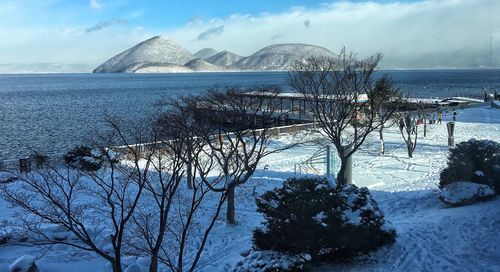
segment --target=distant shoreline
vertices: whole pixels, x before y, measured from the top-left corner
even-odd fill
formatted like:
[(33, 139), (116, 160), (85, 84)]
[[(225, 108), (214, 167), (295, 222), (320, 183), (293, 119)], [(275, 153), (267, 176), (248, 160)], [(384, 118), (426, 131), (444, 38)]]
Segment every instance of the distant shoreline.
[[(200, 71), (178, 72), (147, 73), (130, 73), (126, 72), (112, 73), (93, 73), (92, 71), (84, 72), (77, 72), (79, 71), (71, 72), (5, 72), (0, 72), (0, 76), (9, 75), (53, 75), (76, 74), (82, 74), (86, 75), (90, 74), (103, 75), (112, 75), (121, 74), (130, 75), (137, 74), (146, 75), (177, 74), (213, 74), (236, 73), (283, 73), (294, 72), (292, 71), (283, 71), (275, 70), (277, 71), (265, 70), (230, 70), (226, 71)], [(432, 72), (433, 71), (490, 71), (488, 70), (494, 71), (499, 70), (500, 72), (500, 67), (493, 68), (402, 68), (380, 69), (376, 72), (382, 72), (386, 71), (389, 72), (393, 71), (402, 72), (408, 72), (417, 71), (421, 72), (426, 71)]]

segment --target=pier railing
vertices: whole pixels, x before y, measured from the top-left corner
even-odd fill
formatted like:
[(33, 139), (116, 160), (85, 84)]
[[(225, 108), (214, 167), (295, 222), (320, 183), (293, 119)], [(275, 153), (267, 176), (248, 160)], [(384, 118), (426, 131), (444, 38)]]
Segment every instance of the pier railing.
[[(27, 156), (19, 159), (3, 160), (0, 161), (0, 172), (5, 171), (9, 171), (30, 172), (32, 168), (36, 166), (36, 160), (35, 156)], [(280, 126), (268, 128), (254, 130), (258, 137), (259, 135), (265, 131), (269, 136), (275, 136), (286, 133), (295, 133), (299, 131), (317, 128), (315, 123), (306, 123), (302, 124), (296, 124), (292, 125)], [(125, 155), (128, 154), (131, 149), (137, 149), (141, 152), (153, 144), (157, 145), (166, 144), (168, 141), (160, 141), (162, 142), (146, 143), (141, 143), (129, 145), (115, 146), (110, 147), (110, 149), (117, 153)], [(55, 161), (62, 164), (63, 162), (63, 154), (49, 155), (48, 157), (51, 161)]]

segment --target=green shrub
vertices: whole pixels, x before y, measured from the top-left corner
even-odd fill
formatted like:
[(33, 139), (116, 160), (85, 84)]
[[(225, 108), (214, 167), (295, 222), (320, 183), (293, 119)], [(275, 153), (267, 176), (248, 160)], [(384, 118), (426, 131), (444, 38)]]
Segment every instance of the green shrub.
[(488, 185), (495, 189), (497, 195), (500, 193), (500, 144), (490, 140), (480, 140), (472, 139), (468, 141), (459, 143), (455, 147), (451, 148), (448, 157), (448, 165), (440, 174), (440, 187), (443, 188), (448, 184), (460, 181), (465, 181)]
[(334, 188), (330, 187), (325, 179), (309, 178), (297, 179), (293, 178), (286, 181), (282, 187), (266, 193), (257, 199), (258, 211), (264, 214), (264, 228), (254, 229), (253, 242), (256, 250), (272, 250), (292, 254), (310, 254), (314, 261), (342, 261), (357, 255), (364, 254), (395, 241), (396, 235), (395, 230), (387, 228), (385, 222), (383, 214), (375, 200), (373, 200), (367, 188), (358, 188), (353, 185), (338, 186)]

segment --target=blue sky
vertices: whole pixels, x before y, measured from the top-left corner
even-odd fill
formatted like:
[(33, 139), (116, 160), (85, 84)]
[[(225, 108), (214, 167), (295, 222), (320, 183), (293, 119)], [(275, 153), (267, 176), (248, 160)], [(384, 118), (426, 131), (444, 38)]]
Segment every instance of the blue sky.
[[(168, 0), (127, 0), (123, 1), (101, 0), (80, 0), (78, 1), (64, 1), (61, 6), (57, 6), (62, 10), (74, 8), (85, 11), (82, 15), (85, 18), (104, 20), (111, 18), (128, 17), (132, 14), (134, 18), (130, 18), (131, 23), (139, 23), (143, 26), (157, 28), (168, 28), (179, 27), (192, 20), (197, 19), (207, 20), (213, 18), (223, 18), (235, 14), (244, 14), (257, 16), (264, 13), (278, 13), (286, 11), (294, 7), (313, 8), (321, 7), (321, 5), (339, 1), (311, 0), (307, 1), (301, 0), (255, 0), (251, 1), (239, 0), (200, 0), (196, 1)], [(374, 2), (382, 3), (395, 2), (390, 0), (379, 0)], [(91, 12), (85, 12), (87, 6), (91, 8)], [(362, 0), (352, 1), (353, 2), (367, 2)]]
[(263, 0), (246, 1), (240, 0), (203, 0), (197, 1), (159, 0), (0, 0), (0, 64), (11, 63), (75, 63), (93, 67), (112, 56), (152, 36), (161, 35), (173, 40), (193, 53), (205, 47), (231, 51), (243, 55), (248, 55), (269, 44), (293, 42), (316, 44), (337, 52), (344, 46), (365, 56), (379, 51), (385, 55), (384, 65), (395, 68), (430, 67), (486, 66), (489, 62), (490, 34), (494, 39), (494, 63), (500, 63), (496, 52), (500, 52), (500, 28), (500, 20), (494, 11), (500, 11), (500, 0), (416, 0), (412, 1), (394, 0), (369, 1)]

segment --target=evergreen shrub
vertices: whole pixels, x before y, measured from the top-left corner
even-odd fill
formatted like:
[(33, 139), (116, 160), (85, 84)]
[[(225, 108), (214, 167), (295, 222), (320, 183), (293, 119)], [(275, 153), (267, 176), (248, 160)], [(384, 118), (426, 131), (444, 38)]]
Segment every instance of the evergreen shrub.
[(488, 140), (482, 140), (470, 139), (469, 141), (458, 143), (455, 147), (451, 148), (448, 157), (448, 165), (440, 174), (440, 185), (441, 189), (447, 185), (456, 182), (472, 182), (481, 184), (485, 184), (495, 189), (497, 196), (500, 192), (500, 144), (494, 141)]
[(271, 250), (291, 254), (308, 254), (312, 257), (312, 261), (345, 261), (353, 257), (360, 256), (385, 245), (393, 243), (396, 238), (396, 231), (389, 227), (380, 209), (367, 188), (359, 188), (353, 185), (330, 187), (326, 179), (314, 178), (293, 178), (284, 182), (283, 186), (267, 192), (257, 199), (257, 210), (265, 215), (264, 228), (257, 228), (253, 233), (253, 241), (255, 250)]

